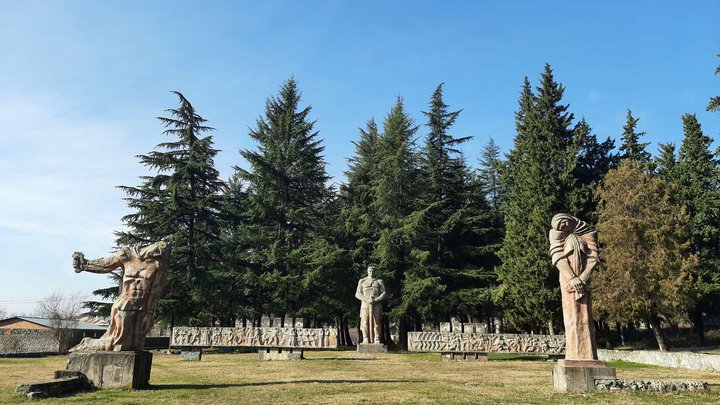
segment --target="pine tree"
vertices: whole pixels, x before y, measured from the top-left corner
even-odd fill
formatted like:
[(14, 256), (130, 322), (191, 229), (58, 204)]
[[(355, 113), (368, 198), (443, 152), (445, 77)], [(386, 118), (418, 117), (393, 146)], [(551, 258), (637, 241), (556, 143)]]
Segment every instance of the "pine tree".
[[(720, 111), (720, 96), (712, 96), (707, 107), (707, 111)], [(720, 74), (720, 64), (716, 69), (715, 73), (716, 75)], [(720, 57), (720, 53), (716, 56)]]
[(340, 189), (340, 214), (345, 244), (351, 255), (355, 276), (361, 277), (367, 267), (371, 262), (374, 246), (379, 236), (379, 225), (377, 215), (372, 208), (374, 199), (373, 188), (373, 175), (378, 163), (378, 150), (380, 146), (380, 136), (376, 122), (372, 119), (368, 121), (365, 129), (360, 128), (360, 141), (354, 142), (355, 148), (355, 155), (349, 159), (349, 168), (345, 173), (347, 181)]
[(252, 243), (254, 240), (249, 223), (250, 210), (247, 191), (241, 179), (236, 172), (229, 178), (222, 200), (222, 211), (221, 224), (222, 228), (221, 241), (223, 261), (223, 266), (215, 272), (216, 292), (221, 296), (217, 298), (223, 305), (223, 312), (241, 319), (247, 324), (247, 319), (253, 320), (258, 315), (255, 311), (257, 302), (270, 299), (271, 294), (261, 282), (260, 277), (262, 267), (253, 262), (251, 257), (255, 247)]
[(650, 164), (651, 160), (651, 154), (645, 150), (649, 143), (640, 143), (640, 139), (646, 132), (636, 132), (637, 124), (640, 119), (632, 117), (632, 112), (628, 108), (626, 119), (626, 123), (623, 127), (624, 131), (622, 135), (622, 143), (620, 147), (620, 159), (629, 159), (634, 160), (646, 166)]
[(675, 145), (672, 143), (659, 143), (659, 154), (654, 163), (656, 168), (656, 172), (660, 177), (669, 182), (674, 182), (674, 174), (677, 162), (675, 154)]
[(180, 92), (173, 92), (180, 100), (179, 108), (167, 110), (169, 117), (157, 117), (167, 129), (162, 133), (177, 139), (168, 142), (160, 143), (154, 152), (138, 156), (141, 163), (149, 169), (157, 171), (157, 175), (141, 177), (141, 185), (136, 187), (126, 186), (118, 187), (126, 193), (128, 206), (136, 212), (122, 217), (129, 231), (119, 233), (119, 243), (124, 244), (154, 241), (167, 238), (171, 243), (173, 251), (168, 270), (166, 291), (156, 314), (172, 323), (181, 322), (186, 324), (209, 323), (217, 316), (212, 302), (207, 300), (213, 287), (212, 270), (220, 264), (218, 240), (220, 234), (219, 215), (221, 198), (220, 194), (224, 186), (214, 165), (214, 158), (218, 151), (213, 148), (212, 136), (202, 136), (213, 128), (206, 126), (206, 120), (197, 114), (190, 102)]
[(482, 148), (479, 164), (479, 179), (485, 198), (489, 205), (494, 216), (501, 216), (500, 210), (503, 198), (506, 191), (502, 182), (502, 174), (504, 163), (500, 158), (500, 148), (491, 137), (487, 144)]
[(614, 140), (608, 137), (605, 141), (599, 143), (590, 126), (584, 118), (574, 127), (574, 138), (579, 150), (578, 159), (573, 175), (577, 180), (577, 185), (574, 191), (572, 205), (578, 207), (576, 215), (591, 224), (595, 224), (597, 220), (596, 212), (597, 208), (597, 202), (595, 196), (595, 191), (601, 184), (606, 173), (611, 169), (617, 167), (619, 160), (618, 154), (613, 153), (615, 146)]
[[(355, 147), (355, 154), (348, 160), (349, 166), (346, 174), (346, 183), (340, 186), (339, 201), (340, 209), (338, 221), (339, 245), (348, 252), (348, 264), (349, 274), (344, 274), (344, 280), (352, 282), (354, 288), (358, 279), (365, 276), (365, 270), (371, 264), (375, 245), (379, 237), (380, 228), (377, 215), (372, 206), (374, 200), (373, 187), (373, 178), (379, 158), (380, 136), (375, 119), (370, 119), (364, 128), (359, 128), (360, 136), (359, 141), (353, 143)], [(357, 323), (358, 319), (357, 304), (353, 291), (346, 298), (352, 298), (348, 305), (348, 312), (338, 320), (338, 329), (346, 344), (350, 344), (348, 325)]]
[(509, 154), (504, 179), (508, 191), (504, 209), (505, 235), (500, 253), (502, 264), (497, 270), (501, 284), (495, 295), (502, 305), (505, 317), (515, 329), (539, 331), (547, 325), (552, 332), (554, 323), (560, 319), (560, 303), (557, 271), (552, 268), (547, 254), (547, 230), (552, 216), (559, 212), (572, 212), (570, 204), (576, 183), (573, 173), (576, 165), (578, 150), (573, 138), (571, 123), (573, 116), (561, 102), (564, 88), (555, 81), (550, 66), (546, 64), (536, 96), (532, 91), (526, 77), (520, 98), (516, 121), (517, 134), (513, 148)]
[(691, 242), (688, 227), (691, 219), (679, 203), (675, 188), (664, 180), (647, 172), (640, 162), (627, 159), (622, 161), (618, 169), (611, 170), (606, 177), (603, 185), (599, 191), (600, 205), (598, 232), (603, 249), (601, 253), (602, 268), (593, 278), (594, 307), (601, 319), (611, 323), (647, 322), (653, 328), (660, 350), (668, 350), (660, 327), (660, 318), (669, 319), (684, 314), (692, 305), (697, 285), (693, 278), (693, 270), (697, 263), (697, 257), (690, 253)]
[(686, 114), (682, 116), (684, 137), (679, 150), (678, 160), (673, 171), (675, 180), (678, 187), (679, 199), (686, 205), (690, 219), (690, 230), (692, 237), (692, 252), (700, 258), (700, 265), (697, 270), (698, 277), (704, 282), (701, 299), (692, 314), (693, 322), (702, 338), (704, 330), (702, 312), (718, 312), (720, 307), (717, 303), (720, 296), (720, 253), (717, 248), (720, 244), (720, 188), (720, 166), (717, 158), (710, 150), (713, 140), (702, 132), (701, 126), (694, 114)]
[(460, 315), (471, 321), (476, 317), (482, 316), (490, 305), (490, 288), (495, 280), (492, 268), (496, 261), (491, 235), (496, 230), (492, 226), (488, 207), (480, 189), (480, 183), (472, 176), (457, 145), (467, 141), (469, 137), (455, 137), (448, 132), (461, 111), (450, 112), (443, 100), (441, 83), (433, 95), (427, 115), (429, 132), (421, 155), (420, 168), (420, 192), (418, 209), (407, 218), (406, 227), (413, 237), (412, 260), (402, 287), (402, 311), (416, 316), (414, 328), (420, 328), (420, 321), (438, 322), (453, 315)]
[(257, 148), (241, 150), (241, 154), (250, 165), (250, 169), (235, 168), (239, 177), (247, 186), (248, 219), (254, 247), (248, 260), (262, 267), (259, 283), (272, 291), (272, 299), (257, 303), (256, 311), (268, 314), (296, 316), (303, 314), (303, 304), (308, 302), (307, 291), (301, 287), (310, 265), (307, 260), (305, 247), (313, 242), (318, 228), (322, 222), (332, 193), (326, 185), (328, 178), (322, 153), (324, 149), (314, 129), (315, 121), (307, 120), (312, 107), (300, 108), (300, 93), (295, 80), (291, 78), (282, 85), (278, 96), (269, 98), (266, 102), (265, 115), (257, 120), (256, 127), (250, 131), (250, 137), (257, 142)]
[[(398, 97), (397, 102), (385, 119), (379, 143), (377, 164), (372, 172), (372, 181), (373, 201), (370, 207), (377, 215), (380, 232), (374, 248), (372, 259), (378, 266), (377, 276), (385, 280), (388, 296), (384, 303), (385, 307), (391, 310), (390, 315), (400, 326), (400, 345), (406, 348), (406, 332), (408, 328), (408, 309), (401, 306), (402, 295), (401, 290), (410, 264), (410, 254), (412, 247), (412, 232), (404, 227), (406, 219), (418, 206), (418, 183), (417, 154), (413, 137), (418, 129), (405, 110), (402, 98)], [(386, 343), (389, 336), (388, 328), (384, 328)]]

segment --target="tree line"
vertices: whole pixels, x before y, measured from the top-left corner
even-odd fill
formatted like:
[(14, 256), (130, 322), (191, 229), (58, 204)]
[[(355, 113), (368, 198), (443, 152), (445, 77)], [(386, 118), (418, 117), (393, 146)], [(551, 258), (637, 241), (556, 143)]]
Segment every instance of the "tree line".
[[(117, 233), (119, 245), (169, 239), (173, 247), (166, 291), (155, 316), (171, 325), (258, 325), (262, 315), (282, 316), (287, 324), (301, 319), (305, 325), (336, 324), (342, 343), (350, 344), (348, 329), (358, 323), (358, 307), (353, 290), (369, 264), (386, 283), (389, 298), (383, 303), (387, 321), (398, 325), (401, 347), (406, 347), (405, 332), (455, 317), (470, 322), (501, 322), (505, 331), (557, 333), (562, 325), (558, 276), (549, 261), (547, 234), (552, 215), (563, 211), (584, 219), (599, 230), (602, 266), (593, 280), (596, 314), (605, 329), (643, 322), (655, 330), (661, 349), (665, 345), (659, 324), (689, 319), (702, 336), (704, 314), (719, 314), (720, 270), (720, 166), (717, 153), (694, 114), (683, 114), (684, 137), (677, 153), (673, 144), (660, 144), (660, 153), (653, 157), (630, 109), (617, 147), (612, 137), (600, 141), (585, 118), (577, 120), (563, 100), (564, 89), (547, 64), (536, 87), (525, 77), (515, 115), (516, 132), (512, 149), (504, 156), (491, 138), (479, 156), (465, 156), (460, 146), (471, 138), (454, 136), (452, 127), (463, 114), (445, 103), (442, 83), (434, 90), (420, 124), (412, 118), (400, 96), (380, 123), (371, 118), (359, 132), (345, 174), (345, 182), (338, 187), (330, 187), (322, 143), (310, 106), (302, 102), (298, 83), (292, 78), (283, 83), (278, 94), (267, 99), (264, 113), (248, 132), (255, 146), (239, 152), (247, 167), (236, 166), (229, 179), (223, 180), (214, 165), (213, 129), (181, 93), (175, 92), (180, 104), (160, 117), (167, 140), (137, 159), (155, 174), (141, 177), (137, 186), (120, 186), (133, 213), (122, 218), (127, 230)], [(108, 313), (108, 304), (88, 302), (86, 307), (96, 314)], [(96, 291), (103, 298), (113, 297), (116, 287)], [(717, 99), (712, 98), (707, 110), (717, 110)], [(467, 159), (479, 162), (475, 170)]]

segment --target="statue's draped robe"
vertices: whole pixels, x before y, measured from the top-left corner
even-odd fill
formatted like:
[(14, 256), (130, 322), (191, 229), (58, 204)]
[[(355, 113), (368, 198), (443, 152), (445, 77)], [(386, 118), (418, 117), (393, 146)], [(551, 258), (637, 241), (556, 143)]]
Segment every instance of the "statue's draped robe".
[(549, 231), (550, 251), (553, 265), (558, 267), (567, 265), (571, 271), (572, 275), (560, 270), (560, 285), (566, 340), (566, 360), (588, 360), (597, 359), (597, 350), (595, 342), (595, 331), (591, 309), (591, 296), (589, 280), (583, 291), (572, 290), (569, 283), (572, 278), (581, 276), (587, 265), (589, 257), (597, 258), (598, 252), (597, 232), (590, 230), (586, 223), (570, 216), (577, 223), (573, 232), (566, 232), (555, 229)]

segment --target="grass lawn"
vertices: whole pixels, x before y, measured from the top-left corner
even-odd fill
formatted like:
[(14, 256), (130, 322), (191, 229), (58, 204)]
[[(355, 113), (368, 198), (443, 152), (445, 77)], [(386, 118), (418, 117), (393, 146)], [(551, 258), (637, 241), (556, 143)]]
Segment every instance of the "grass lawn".
[[(631, 393), (596, 393), (585, 395), (560, 394), (554, 391), (551, 380), (552, 362), (524, 357), (517, 359), (499, 359), (487, 362), (440, 362), (440, 354), (422, 354), (394, 353), (366, 356), (350, 351), (327, 352), (306, 352), (307, 360), (292, 362), (259, 362), (256, 354), (204, 354), (202, 362), (181, 362), (178, 355), (154, 353), (150, 390), (137, 391), (121, 390), (103, 390), (80, 394), (72, 397), (43, 400), (42, 403), (133, 404), (218, 404), (347, 403), (451, 403), (596, 404), (600, 403), (645, 404), (655, 403), (674, 404), (720, 403), (720, 374), (639, 365), (621, 362), (610, 364), (617, 367), (618, 378), (639, 379), (689, 379), (707, 381), (713, 385), (709, 393), (655, 394)], [(0, 404), (30, 402), (27, 398), (12, 396), (17, 383), (50, 378), (54, 370), (64, 368), (66, 356), (51, 356), (43, 358), (19, 359), (0, 359)]]

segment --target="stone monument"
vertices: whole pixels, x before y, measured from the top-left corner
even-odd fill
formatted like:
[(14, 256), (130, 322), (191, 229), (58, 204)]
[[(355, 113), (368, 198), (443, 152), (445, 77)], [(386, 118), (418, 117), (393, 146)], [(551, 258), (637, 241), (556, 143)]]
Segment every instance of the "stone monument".
[(563, 391), (584, 392), (595, 390), (595, 379), (615, 379), (615, 369), (607, 367), (607, 363), (598, 360), (594, 326), (591, 308), (591, 295), (590, 278), (599, 261), (597, 232), (591, 230), (586, 223), (570, 215), (561, 213), (554, 216), (552, 220), (552, 227), (549, 232), (550, 250), (553, 265), (559, 269), (559, 275), (566, 343), (565, 360), (559, 360), (553, 371), (553, 381), (556, 388)]
[(73, 267), (76, 272), (109, 273), (117, 269), (122, 269), (123, 273), (119, 294), (111, 308), (110, 324), (105, 334), (98, 339), (86, 338), (79, 344), (70, 350), (67, 369), (82, 372), (95, 387), (111, 387), (142, 388), (148, 385), (153, 354), (143, 350), (146, 335), (153, 324), (153, 314), (164, 290), (166, 276), (167, 242), (161, 241), (152, 244), (124, 247), (108, 257), (92, 260), (86, 260), (82, 252), (73, 253)]
[(360, 326), (362, 337), (362, 341), (358, 343), (358, 352), (363, 353), (371, 353), (386, 352), (388, 347), (380, 342), (382, 334), (382, 305), (381, 301), (385, 298), (386, 292), (385, 286), (383, 280), (372, 277), (375, 269), (371, 266), (367, 268), (368, 276), (359, 280), (356, 292), (355, 297), (361, 301), (360, 316)]

